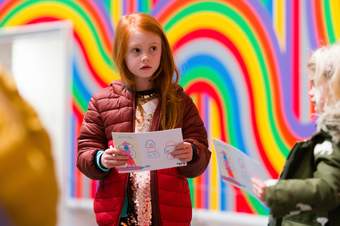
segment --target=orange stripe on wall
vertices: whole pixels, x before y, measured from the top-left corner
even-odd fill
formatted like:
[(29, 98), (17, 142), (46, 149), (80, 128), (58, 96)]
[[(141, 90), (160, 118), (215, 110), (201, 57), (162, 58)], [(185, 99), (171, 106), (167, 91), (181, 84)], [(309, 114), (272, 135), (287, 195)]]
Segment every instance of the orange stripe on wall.
[[(318, 31), (316, 31), (317, 35), (317, 39), (318, 45), (324, 45), (328, 42), (327, 41), (326, 29), (323, 22), (324, 15), (323, 14), (323, 1), (319, 0), (315, 0), (314, 2), (315, 6), (314, 6), (316, 18), (315, 17), (316, 23), (316, 29), (318, 29)], [(313, 0), (312, 3), (310, 4), (313, 4)]]

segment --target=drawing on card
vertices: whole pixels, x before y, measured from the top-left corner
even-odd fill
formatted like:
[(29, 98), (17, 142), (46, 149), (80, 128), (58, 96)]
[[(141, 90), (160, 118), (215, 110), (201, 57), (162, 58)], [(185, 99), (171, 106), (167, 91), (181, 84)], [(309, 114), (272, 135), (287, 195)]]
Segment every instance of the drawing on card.
[(136, 165), (135, 160), (134, 162), (134, 158), (136, 158), (136, 153), (134, 149), (133, 145), (126, 141), (123, 141), (122, 143), (118, 145), (118, 149), (125, 152), (129, 157), (127, 163), (128, 166), (132, 166)]
[(163, 169), (184, 166), (188, 163), (172, 158), (170, 153), (174, 149), (176, 145), (183, 142), (183, 138), (182, 136), (181, 129), (177, 128), (178, 129), (165, 130), (161, 131), (141, 132), (136, 133), (134, 132), (112, 132), (112, 140), (120, 150), (124, 151), (133, 157), (128, 165), (117, 167), (118, 173), (137, 172), (135, 171), (154, 170)]
[(240, 182), (236, 180), (233, 174), (233, 171), (230, 165), (227, 154), (223, 151), (222, 152), (223, 158), (224, 168), (225, 166), (225, 171), (226, 175), (222, 175), (222, 179), (224, 179), (226, 181), (236, 185), (236, 186), (243, 187), (245, 186), (240, 183)]
[(153, 140), (150, 139), (145, 141), (145, 146), (144, 146), (147, 153), (147, 157), (150, 159), (156, 159), (160, 157), (160, 153), (156, 150), (156, 142)]
[(223, 180), (244, 190), (245, 191), (254, 195), (252, 191), (251, 177), (256, 177), (265, 180), (268, 178), (265, 171), (261, 168), (259, 163), (243, 152), (235, 147), (234, 147), (219, 140), (214, 139), (214, 145), (217, 153), (218, 163), (219, 168), (221, 176)]
[(167, 159), (171, 160), (174, 159), (172, 155), (171, 156), (171, 152), (175, 149), (176, 145), (176, 143), (172, 141), (170, 141), (166, 143), (164, 149), (164, 153), (166, 154), (167, 158)]

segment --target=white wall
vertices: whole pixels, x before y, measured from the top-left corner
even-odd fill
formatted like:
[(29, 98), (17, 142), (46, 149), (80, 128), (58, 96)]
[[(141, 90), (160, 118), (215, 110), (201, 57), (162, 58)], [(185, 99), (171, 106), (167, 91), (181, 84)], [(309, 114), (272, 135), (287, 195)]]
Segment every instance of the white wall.
[(49, 34), (45, 34), (40, 36), (30, 36), (23, 39), (18, 39), (13, 42), (12, 51), (12, 72), (20, 93), (38, 112), (39, 116), (52, 139), (53, 147), (53, 152), (57, 165), (57, 172), (60, 183), (64, 173), (62, 172), (64, 155), (66, 154), (64, 148), (67, 141), (65, 132), (67, 127), (68, 116), (66, 113), (70, 112), (70, 107), (66, 96), (69, 92), (67, 77), (65, 74), (66, 69), (65, 58), (64, 41)]
[(67, 204), (66, 199), (67, 177), (70, 135), (71, 111), (71, 82), (72, 72), (71, 68), (72, 58), (72, 26), (67, 22), (58, 22), (46, 24), (30, 25), (26, 26), (0, 30), (0, 64), (13, 75), (20, 93), (35, 109), (40, 117), (51, 138), (54, 158), (59, 187), (61, 193), (58, 211), (59, 226), (78, 226), (95, 225), (94, 217), (91, 210), (77, 209), (70, 208)]

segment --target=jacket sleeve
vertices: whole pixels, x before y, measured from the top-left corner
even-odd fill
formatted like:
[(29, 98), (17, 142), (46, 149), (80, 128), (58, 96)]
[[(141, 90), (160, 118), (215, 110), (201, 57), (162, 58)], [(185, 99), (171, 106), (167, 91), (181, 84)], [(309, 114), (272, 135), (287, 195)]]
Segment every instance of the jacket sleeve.
[(184, 94), (184, 106), (182, 130), (183, 136), (184, 141), (193, 144), (193, 148), (196, 153), (194, 153), (194, 157), (192, 161), (188, 162), (187, 166), (179, 167), (178, 169), (180, 173), (184, 176), (189, 177), (194, 177), (198, 176), (203, 173), (206, 168), (208, 164), (210, 159), (211, 153), (208, 148), (207, 132), (201, 119), (198, 111), (191, 98)]
[[(304, 211), (312, 211), (318, 214), (322, 214), (334, 208), (340, 204), (340, 152), (339, 145), (335, 145), (328, 141), (321, 144), (325, 146), (319, 146), (319, 152), (316, 145), (314, 149), (314, 156), (316, 168), (313, 175), (313, 178), (303, 179), (294, 179), (280, 180), (276, 185), (268, 187), (266, 190), (265, 200), (268, 206), (271, 210), (272, 216), (279, 217), (289, 214), (298, 213)], [(325, 144), (326, 142), (330, 145)]]
[(96, 106), (96, 98), (92, 97), (88, 106), (88, 110), (85, 114), (80, 130), (80, 134), (78, 138), (78, 151), (77, 166), (80, 171), (88, 177), (92, 179), (101, 179), (106, 176), (109, 172), (104, 172), (99, 169), (96, 165), (96, 154), (98, 150), (106, 150), (107, 144), (103, 122), (101, 117)]

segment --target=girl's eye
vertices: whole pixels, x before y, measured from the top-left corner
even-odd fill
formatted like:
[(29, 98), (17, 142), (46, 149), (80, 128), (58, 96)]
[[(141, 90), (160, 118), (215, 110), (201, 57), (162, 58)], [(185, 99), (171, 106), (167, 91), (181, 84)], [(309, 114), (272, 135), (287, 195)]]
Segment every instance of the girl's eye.
[(157, 47), (155, 46), (153, 46), (149, 49), (153, 52), (157, 50)]
[(134, 48), (130, 51), (132, 51), (132, 53), (140, 53), (140, 49), (138, 48)]

